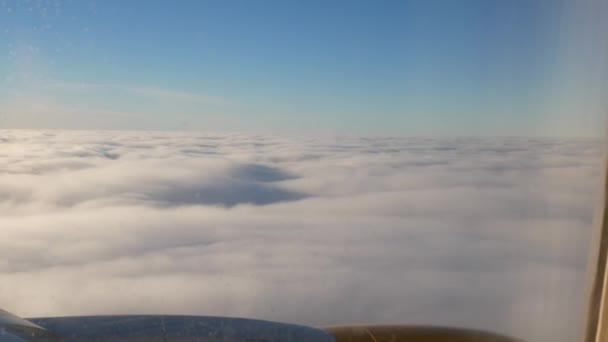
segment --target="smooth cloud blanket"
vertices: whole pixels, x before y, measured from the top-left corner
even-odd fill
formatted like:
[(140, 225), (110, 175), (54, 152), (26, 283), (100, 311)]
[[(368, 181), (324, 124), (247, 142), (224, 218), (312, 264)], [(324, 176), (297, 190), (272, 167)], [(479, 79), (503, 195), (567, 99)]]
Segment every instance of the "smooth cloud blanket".
[(584, 308), (585, 280), (594, 211), (599, 195), (601, 143), (591, 140), (520, 138), (320, 138), (189, 133), (0, 130), (0, 307), (24, 316), (134, 313), (157, 313), (243, 316), (316, 325), (367, 322), (457, 325), (492, 330), (536, 341), (570, 341), (576, 339)]

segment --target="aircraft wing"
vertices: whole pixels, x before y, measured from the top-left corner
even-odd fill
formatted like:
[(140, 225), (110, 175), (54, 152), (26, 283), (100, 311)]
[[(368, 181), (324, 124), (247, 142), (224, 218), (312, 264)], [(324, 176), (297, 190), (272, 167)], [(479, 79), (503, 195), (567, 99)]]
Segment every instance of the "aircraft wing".
[(348, 326), (317, 328), (285, 323), (239, 318), (198, 316), (150, 315), (83, 316), (38, 318), (23, 319), (0, 309), (0, 342), (104, 342), (108, 341), (119, 342), (195, 342), (372, 342), (512, 342), (516, 340), (503, 336), (482, 332), (462, 329), (390, 325)]

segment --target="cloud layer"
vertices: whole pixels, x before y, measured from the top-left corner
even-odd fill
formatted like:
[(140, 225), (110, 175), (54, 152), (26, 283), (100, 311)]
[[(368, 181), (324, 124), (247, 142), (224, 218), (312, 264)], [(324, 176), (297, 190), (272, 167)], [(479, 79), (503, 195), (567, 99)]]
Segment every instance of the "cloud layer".
[(598, 141), (513, 138), (305, 138), (227, 134), (191, 134), (148, 132), (40, 131), (0, 131), (0, 306), (23, 316), (130, 313), (168, 313), (242, 316), (317, 325), (365, 322), (439, 324), (480, 328), (514, 335), (532, 341), (571, 341), (577, 337), (584, 307), (585, 275), (594, 209), (597, 204), (601, 147)]

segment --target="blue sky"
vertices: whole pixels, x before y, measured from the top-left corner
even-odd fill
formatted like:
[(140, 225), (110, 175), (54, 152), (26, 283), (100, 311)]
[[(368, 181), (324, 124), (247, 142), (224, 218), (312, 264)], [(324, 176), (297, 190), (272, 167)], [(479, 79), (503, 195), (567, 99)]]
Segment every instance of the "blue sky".
[(0, 127), (39, 128), (217, 130), (392, 135), (603, 135), (602, 98), (605, 91), (605, 43), (599, 34), (607, 27), (601, 23), (602, 1), (513, 0), (325, 1), (126, 1), (0, 0)]

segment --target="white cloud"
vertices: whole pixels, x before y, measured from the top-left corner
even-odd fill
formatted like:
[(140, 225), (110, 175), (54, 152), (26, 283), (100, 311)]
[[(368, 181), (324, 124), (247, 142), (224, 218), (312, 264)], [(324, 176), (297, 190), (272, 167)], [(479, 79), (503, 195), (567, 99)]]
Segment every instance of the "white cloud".
[(600, 145), (597, 141), (511, 138), (464, 139), (300, 138), (220, 134), (38, 131), (0, 131), (0, 275), (0, 302), (3, 308), (24, 316), (111, 313), (172, 313), (244, 316), (316, 325), (367, 322), (463, 325), (515, 335), (531, 341), (567, 341), (576, 339), (583, 311), (585, 273), (594, 207), (598, 194)]

